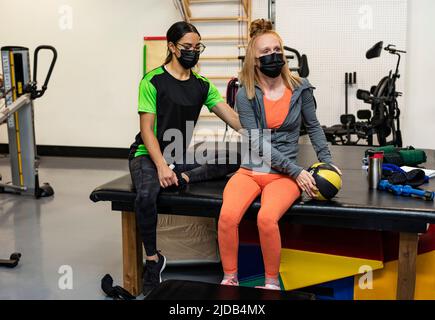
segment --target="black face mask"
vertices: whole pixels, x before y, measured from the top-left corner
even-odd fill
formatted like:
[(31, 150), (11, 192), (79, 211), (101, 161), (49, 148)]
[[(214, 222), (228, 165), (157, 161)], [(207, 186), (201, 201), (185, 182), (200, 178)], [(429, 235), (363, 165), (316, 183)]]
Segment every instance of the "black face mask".
[(259, 58), (260, 62), (260, 71), (264, 74), (269, 77), (274, 78), (278, 77), (281, 73), (282, 68), (285, 64), (284, 60), (283, 55), (282, 53), (271, 53), (273, 54), (266, 55)]
[(186, 69), (190, 69), (194, 67), (198, 62), (200, 54), (198, 51), (181, 49), (180, 52), (181, 53), (180, 57), (176, 57), (182, 66)]

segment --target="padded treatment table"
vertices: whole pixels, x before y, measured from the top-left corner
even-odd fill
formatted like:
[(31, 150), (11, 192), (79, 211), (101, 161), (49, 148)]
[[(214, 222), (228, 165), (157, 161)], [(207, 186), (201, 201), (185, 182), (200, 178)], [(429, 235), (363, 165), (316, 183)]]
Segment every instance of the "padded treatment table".
[(163, 282), (149, 293), (145, 298), (145, 300), (252, 300), (315, 300), (314, 294), (294, 291), (280, 291), (252, 288), (240, 286), (228, 286), (217, 284), (206, 283), (194, 281), (176, 280), (168, 280)]
[[(415, 287), (418, 234), (427, 232), (428, 224), (435, 223), (435, 203), (412, 198), (396, 196), (384, 191), (369, 190), (365, 172), (361, 168), (362, 164), (361, 160), (367, 147), (345, 146), (330, 146), (334, 161), (343, 173), (343, 188), (334, 200), (329, 202), (315, 201), (305, 198), (298, 200), (281, 219), (292, 223), (300, 224), (368, 230), (391, 231), (400, 233), (397, 299), (413, 299)], [(135, 192), (132, 186), (130, 175), (125, 176), (98, 187), (90, 195), (91, 201), (111, 201), (112, 210), (122, 212), (123, 269), (125, 288), (137, 296), (141, 293), (141, 288), (143, 261), (141, 240), (137, 230), (134, 209)], [(162, 191), (158, 199), (158, 211), (167, 214), (214, 217), (218, 218), (222, 200), (222, 193), (226, 183), (225, 179), (191, 184), (184, 191)], [(300, 145), (298, 163), (306, 168), (318, 161), (311, 145)], [(261, 204), (258, 198), (249, 208), (245, 218), (254, 220)], [(427, 168), (435, 168), (435, 150), (426, 150), (428, 162), (424, 164)], [(435, 190), (435, 179), (423, 187), (429, 190)]]

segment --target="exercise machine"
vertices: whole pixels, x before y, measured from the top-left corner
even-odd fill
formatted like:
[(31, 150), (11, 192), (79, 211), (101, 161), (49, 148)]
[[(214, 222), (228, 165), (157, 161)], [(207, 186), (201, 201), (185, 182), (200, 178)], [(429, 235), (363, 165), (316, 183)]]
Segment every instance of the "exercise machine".
[[(5, 100), (5, 106), (0, 113), (0, 125), (6, 122), (8, 134), (9, 149), (12, 177), (12, 183), (0, 183), (0, 192), (4, 192), (29, 195), (33, 195), (37, 198), (52, 196), (54, 192), (53, 188), (47, 183), (39, 185), (38, 169), (36, 161), (37, 151), (36, 152), (34, 117), (34, 108), (33, 101), (43, 96), (47, 89), (50, 78), (57, 59), (57, 52), (55, 48), (51, 46), (40, 46), (35, 49), (34, 55), (33, 72), (33, 80), (31, 80), (30, 67), (29, 49), (24, 47), (1, 47), (1, 57), (3, 69), (3, 86), (0, 98)], [(37, 78), (38, 58), (39, 54), (42, 50), (51, 51), (53, 55), (44, 83), (40, 89), (37, 86)]]
[[(340, 116), (340, 124), (334, 125), (330, 127), (323, 126), (324, 133), (327, 139), (331, 144), (336, 145), (340, 144), (343, 145), (355, 145), (359, 143), (360, 137), (356, 141), (351, 138), (357, 134), (355, 127), (356, 127), (356, 119), (355, 115), (349, 113), (349, 88), (350, 88), (357, 84), (357, 72), (345, 72), (345, 113)], [(357, 114), (358, 119), (367, 119), (365, 115), (364, 110), (359, 110)], [(369, 141), (370, 146), (371, 145), (372, 141)]]
[(14, 253), (12, 254), (11, 254), (10, 258), (5, 260), (4, 259), (0, 259), (0, 267), (15, 268), (18, 264), (21, 257), (21, 253)]
[[(383, 48), (383, 41), (380, 41), (367, 51), (366, 56), (367, 59), (377, 58), (381, 55), (382, 49), (393, 55), (398, 57), (395, 71), (390, 70), (388, 76), (383, 77), (376, 86), (372, 86), (371, 91), (361, 90), (357, 90), (357, 98), (371, 105), (371, 109), (373, 113), (371, 120), (357, 129), (360, 135), (364, 136), (368, 133), (377, 135), (378, 141), (380, 146), (390, 145), (402, 147), (402, 137), (400, 127), (400, 110), (398, 104), (397, 98), (403, 95), (396, 90), (396, 81), (400, 78), (399, 69), (401, 58), (401, 54), (405, 54), (406, 51), (396, 49), (395, 45), (389, 44), (387, 47)], [(386, 139), (391, 135), (391, 140)]]
[[(406, 51), (396, 49), (396, 47), (391, 44), (384, 48), (381, 40), (366, 52), (366, 58), (371, 59), (379, 57), (384, 50), (391, 54), (399, 56), (394, 73), (391, 69), (389, 74), (381, 79), (377, 85), (372, 87), (369, 91), (358, 89), (356, 95), (357, 99), (361, 100), (371, 105), (371, 109), (362, 110), (358, 110), (357, 114), (358, 122), (354, 115), (346, 113), (340, 117), (341, 124), (324, 129), (328, 141), (335, 145), (358, 145), (360, 140), (365, 140), (367, 146), (373, 146), (373, 137), (376, 136), (378, 141), (378, 146), (383, 146), (390, 145), (398, 147), (402, 147), (402, 137), (400, 127), (400, 110), (398, 106), (397, 98), (401, 96), (401, 92), (396, 91), (396, 80), (400, 78), (399, 69), (401, 58), (401, 54), (406, 53)], [(348, 81), (348, 76), (346, 76), (346, 89)], [(352, 85), (354, 81), (350, 77), (350, 82)], [(347, 109), (347, 96), (346, 98), (346, 111)], [(390, 140), (387, 139), (392, 136)], [(352, 140), (353, 137), (357, 138)]]
[(294, 56), (286, 56), (291, 58), (289, 59), (293, 59), (296, 57), (297, 66), (295, 67), (290, 67), (290, 71), (298, 73), (299, 76), (303, 78), (307, 78), (309, 75), (309, 70), (308, 59), (306, 55), (304, 54), (299, 54), (301, 53), (297, 50), (293, 48), (287, 46), (283, 46), (284, 50), (290, 52), (294, 54)]

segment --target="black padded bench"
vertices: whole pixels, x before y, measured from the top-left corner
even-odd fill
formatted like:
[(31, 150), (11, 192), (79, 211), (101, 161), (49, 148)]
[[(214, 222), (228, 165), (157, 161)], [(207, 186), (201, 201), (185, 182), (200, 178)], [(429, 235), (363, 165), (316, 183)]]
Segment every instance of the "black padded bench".
[[(385, 192), (368, 190), (366, 176), (361, 167), (361, 159), (364, 153), (365, 147), (354, 147), (332, 146), (331, 149), (335, 163), (343, 170), (343, 188), (333, 202), (305, 201), (301, 199), (295, 203), (282, 219), (298, 224), (313, 225), (368, 230), (391, 231), (400, 233), (397, 299), (413, 299), (415, 287), (418, 234), (427, 232), (427, 224), (435, 222), (435, 203), (411, 198), (397, 197)], [(137, 231), (134, 209), (135, 192), (132, 186), (130, 177), (127, 173), (125, 176), (98, 187), (90, 195), (91, 201), (110, 201), (113, 211), (122, 211), (122, 231), (124, 287), (135, 295), (139, 295), (141, 291), (143, 260), (141, 240)], [(158, 210), (167, 214), (197, 216), (218, 217), (222, 201), (222, 193), (226, 183), (225, 179), (192, 184), (180, 192), (161, 191), (158, 201)], [(306, 168), (317, 160), (311, 145), (301, 145), (298, 162)], [(260, 206), (259, 198), (248, 209), (247, 218), (255, 218)], [(435, 150), (427, 150), (428, 167), (435, 168)], [(435, 190), (435, 182), (431, 181), (425, 188)]]

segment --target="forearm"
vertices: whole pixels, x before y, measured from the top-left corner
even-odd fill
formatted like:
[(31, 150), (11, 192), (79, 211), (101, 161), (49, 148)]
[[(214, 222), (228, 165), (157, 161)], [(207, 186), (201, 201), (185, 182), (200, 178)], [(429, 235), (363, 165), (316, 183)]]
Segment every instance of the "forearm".
[(225, 103), (218, 103), (212, 110), (219, 118), (225, 122), (233, 129), (237, 131), (238, 131), (242, 128), (239, 117), (239, 114), (233, 110), (230, 106)]
[(309, 132), (310, 139), (319, 161), (327, 163), (332, 163), (332, 158), (326, 138), (323, 130), (320, 125), (316, 128), (311, 129)]
[(159, 143), (152, 130), (148, 129), (144, 129), (142, 130), (141, 131), (141, 136), (145, 146), (149, 153), (150, 157), (158, 169), (159, 168), (160, 168), (167, 165), (166, 161), (163, 156), (162, 152), (161, 152)]
[(332, 159), (327, 140), (323, 130), (317, 118), (316, 113), (316, 108), (314, 100), (314, 96), (310, 90), (303, 91), (302, 98), (303, 103), (302, 106), (302, 111), (304, 123), (317, 156), (318, 160), (322, 162), (331, 163)]
[(227, 118), (227, 121), (224, 120), (231, 128), (237, 131), (240, 130), (241, 126), (238, 114), (234, 112)]

